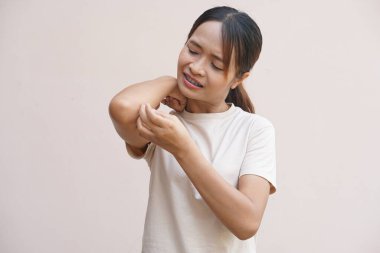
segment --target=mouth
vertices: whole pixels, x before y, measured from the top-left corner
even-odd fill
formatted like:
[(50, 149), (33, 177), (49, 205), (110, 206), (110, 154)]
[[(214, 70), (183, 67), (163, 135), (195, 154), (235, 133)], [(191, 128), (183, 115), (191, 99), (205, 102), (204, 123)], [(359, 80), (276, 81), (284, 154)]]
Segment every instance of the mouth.
[(203, 88), (203, 85), (201, 84), (196, 80), (189, 75), (185, 73), (182, 74), (184, 74), (184, 78), (185, 82), (189, 87), (190, 85), (195, 88), (195, 87), (199, 88)]

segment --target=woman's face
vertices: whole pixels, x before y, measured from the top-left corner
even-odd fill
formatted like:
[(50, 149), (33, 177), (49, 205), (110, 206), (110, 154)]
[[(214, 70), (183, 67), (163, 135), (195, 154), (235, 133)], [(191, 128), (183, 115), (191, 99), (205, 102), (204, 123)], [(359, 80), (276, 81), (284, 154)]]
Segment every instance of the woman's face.
[(225, 99), (229, 92), (230, 88), (234, 88), (239, 84), (235, 78), (234, 61), (233, 56), (227, 75), (224, 74), (222, 39), (221, 31), (222, 23), (215, 21), (209, 21), (200, 25), (186, 43), (179, 55), (178, 63), (177, 78), (179, 89), (184, 96), (188, 98), (188, 102), (194, 103), (195, 101), (206, 107), (217, 108), (225, 104)]

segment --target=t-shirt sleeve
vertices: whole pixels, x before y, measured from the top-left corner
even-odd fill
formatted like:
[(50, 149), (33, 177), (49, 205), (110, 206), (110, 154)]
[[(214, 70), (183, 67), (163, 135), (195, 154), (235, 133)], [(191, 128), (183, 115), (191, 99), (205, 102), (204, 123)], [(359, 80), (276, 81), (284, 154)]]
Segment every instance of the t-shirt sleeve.
[(147, 144), (148, 146), (145, 152), (146, 153), (140, 154), (136, 154), (132, 149), (128, 143), (124, 143), (126, 144), (127, 153), (133, 158), (138, 160), (144, 158), (148, 163), (150, 165), (151, 160), (153, 156), (155, 148), (156, 148), (156, 144), (152, 143)]
[(266, 125), (257, 130), (251, 129), (248, 139), (247, 150), (240, 170), (239, 177), (243, 175), (250, 174), (257, 175), (267, 180), (270, 184), (270, 195), (276, 192), (277, 185), (276, 184), (276, 159), (275, 136), (275, 130), (272, 124)]

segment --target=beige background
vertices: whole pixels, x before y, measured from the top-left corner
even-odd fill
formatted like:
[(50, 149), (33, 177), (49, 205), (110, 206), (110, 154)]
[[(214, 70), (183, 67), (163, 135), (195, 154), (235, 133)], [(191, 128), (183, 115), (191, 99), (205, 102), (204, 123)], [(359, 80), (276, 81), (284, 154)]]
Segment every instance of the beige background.
[(230, 4), (251, 14), (262, 30), (264, 41), (262, 54), (246, 86), (258, 112), (272, 121), (276, 129), (278, 176), (278, 192), (271, 196), (258, 238), (258, 252), (275, 253), (353, 252), (380, 253), (380, 183), (379, 145), (380, 141), (380, 2), (367, 0), (303, 1), (299, 0), (239, 1), (86, 1), (82, 0), (56, 1), (22, 1), (0, 0), (0, 253), (69, 253), (140, 252), (149, 181), (149, 170), (143, 160), (137, 161), (128, 158), (122, 141), (117, 135), (108, 116), (108, 104), (113, 95), (129, 84), (167, 74), (175, 75), (177, 56), (193, 21), (206, 9), (220, 4)]

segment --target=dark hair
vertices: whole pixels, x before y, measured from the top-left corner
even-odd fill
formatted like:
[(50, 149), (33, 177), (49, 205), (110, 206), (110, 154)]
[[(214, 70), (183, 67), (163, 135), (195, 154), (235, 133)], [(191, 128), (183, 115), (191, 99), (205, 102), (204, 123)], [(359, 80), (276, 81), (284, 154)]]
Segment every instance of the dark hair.
[[(222, 23), (223, 56), (223, 58), (225, 69), (225, 74), (227, 74), (231, 60), (232, 53), (234, 53), (236, 77), (240, 78), (246, 72), (250, 71), (255, 63), (258, 59), (262, 48), (262, 36), (259, 27), (251, 17), (245, 13), (228, 6), (223, 6), (219, 7), (215, 7), (205, 11), (194, 23), (188, 35), (188, 40), (197, 28), (202, 24), (208, 21), (218, 21)], [(254, 107), (246, 91), (242, 85), (238, 85), (235, 89), (231, 89), (224, 102), (231, 102), (240, 107), (244, 110), (251, 113), (255, 113)]]

